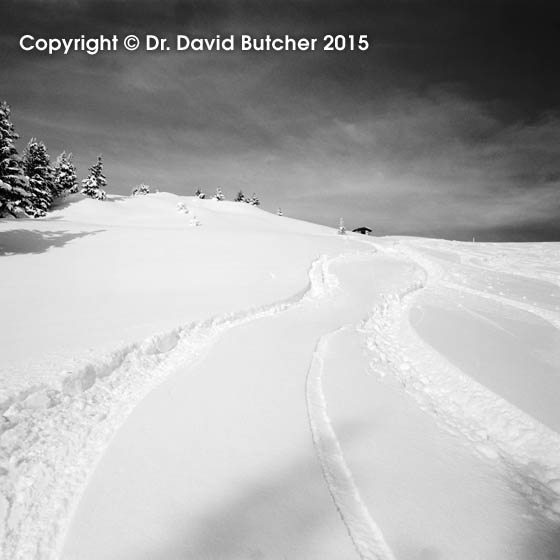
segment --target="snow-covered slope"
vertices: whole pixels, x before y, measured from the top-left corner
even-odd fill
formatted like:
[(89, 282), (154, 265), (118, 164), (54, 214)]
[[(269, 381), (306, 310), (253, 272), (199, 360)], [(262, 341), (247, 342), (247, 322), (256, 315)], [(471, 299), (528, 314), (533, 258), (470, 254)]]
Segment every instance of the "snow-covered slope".
[(0, 222), (2, 337), (0, 468), (0, 542), (6, 559), (267, 558), (328, 559), (350, 558), (540, 560), (560, 557), (560, 332), (560, 246), (556, 244), (471, 244), (411, 238), (369, 238), (269, 214), (246, 204), (197, 199), (162, 193), (139, 197), (111, 197), (106, 203), (75, 197), (43, 220)]
[[(323, 250), (312, 242), (325, 228), (267, 214), (247, 204), (207, 201), (161, 193), (135, 197), (112, 197), (104, 203), (76, 195), (72, 203), (41, 220), (20, 220), (0, 223), (0, 248), (3, 289), (0, 294), (0, 305), (7, 320), (3, 335), (3, 382), (0, 403), (8, 398), (7, 392), (56, 381), (62, 370), (71, 370), (106, 352), (185, 322), (209, 317), (277, 300), (299, 290), (305, 282), (309, 262)], [(189, 214), (178, 210), (178, 204), (186, 204)], [(191, 225), (193, 218), (201, 222), (199, 228)]]

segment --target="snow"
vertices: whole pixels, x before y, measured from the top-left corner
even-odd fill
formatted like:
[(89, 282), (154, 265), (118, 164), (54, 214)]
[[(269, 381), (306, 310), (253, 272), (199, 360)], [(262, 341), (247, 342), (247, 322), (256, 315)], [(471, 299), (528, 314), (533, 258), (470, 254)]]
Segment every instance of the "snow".
[(442, 430), (435, 416), (426, 413), (402, 391), (402, 384), (392, 376), (381, 377), (376, 368), (368, 368), (367, 355), (349, 366), (344, 356), (358, 355), (363, 342), (356, 330), (348, 329), (339, 333), (330, 340), (324, 368), (324, 390), (334, 431), (340, 434), (342, 453), (371, 516), (382, 530), (387, 543), (397, 559), (434, 558), (508, 560), (512, 558), (545, 558), (558, 549), (557, 525), (537, 513), (529, 513), (525, 499), (508, 481), (507, 473), (496, 457), (476, 454), (456, 433)]
[[(0, 303), (10, 321), (10, 328), (3, 332), (3, 371), (5, 380), (0, 391), (0, 403), (9, 398), (15, 387), (22, 391), (31, 386), (50, 385), (58, 379), (61, 371), (74, 369), (115, 349), (186, 322), (223, 314), (276, 300), (298, 291), (305, 282), (309, 262), (319, 255), (322, 248), (306, 236), (294, 242), (311, 227), (305, 224), (292, 228), (278, 218), (264, 221), (266, 230), (257, 238), (254, 231), (264, 219), (250, 205), (189, 199), (186, 205), (193, 211), (187, 215), (176, 211), (177, 203), (186, 199), (162, 193), (133, 198), (117, 197), (106, 203), (74, 195), (76, 202), (51, 214), (44, 220), (18, 220), (1, 224), (0, 249), (4, 290), (0, 295)], [(202, 223), (201, 228), (190, 228), (189, 219), (194, 211)], [(327, 228), (310, 226), (319, 232)], [(267, 249), (275, 246), (274, 254)]]
[(248, 204), (155, 193), (140, 197), (109, 196), (105, 202), (74, 196), (41, 220), (5, 220), (0, 223), (0, 304), (4, 310), (0, 402), (0, 541), (4, 559), (261, 558), (466, 559), (519, 560), (560, 558), (560, 371), (560, 244), (478, 244), (414, 238), (378, 238), (362, 236), (270, 214)]

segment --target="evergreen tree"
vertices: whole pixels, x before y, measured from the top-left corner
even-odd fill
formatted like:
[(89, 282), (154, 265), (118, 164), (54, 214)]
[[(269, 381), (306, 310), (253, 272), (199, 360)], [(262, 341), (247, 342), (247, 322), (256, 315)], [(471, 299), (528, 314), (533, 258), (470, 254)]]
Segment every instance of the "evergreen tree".
[(205, 194), (206, 193), (202, 192), (198, 187), (194, 195), (200, 199), (205, 199)]
[(283, 217), (283, 213), (281, 208), (279, 207), (277, 211), (277, 215), (281, 217), (282, 215)]
[(69, 194), (76, 193), (78, 190), (78, 186), (76, 174), (76, 167), (72, 160), (72, 154), (64, 151), (57, 157), (54, 168), (54, 178), (53, 182), (54, 186), (54, 196), (63, 196)]
[(258, 206), (260, 205), (260, 201), (254, 192), (250, 199), (245, 199), (245, 201), (249, 203), (251, 205)]
[(33, 137), (29, 142), (23, 154), (23, 164), (24, 170), (29, 182), (28, 191), (30, 195), (26, 202), (26, 213), (34, 217), (40, 217), (44, 216), (50, 207), (53, 201), (54, 183), (54, 170), (50, 164), (50, 160), (44, 143), (38, 141)]
[(104, 188), (107, 184), (106, 178), (103, 174), (103, 166), (102, 155), (100, 154), (97, 159), (97, 163), (90, 168), (90, 173), (88, 177), (82, 181), (82, 186), (81, 193), (86, 196), (99, 200), (103, 200), (107, 197)]
[(0, 217), (10, 214), (17, 217), (17, 209), (24, 210), (27, 205), (27, 200), (29, 196), (27, 191), (28, 181), (25, 176), (21, 162), (14, 144), (18, 137), (13, 125), (10, 120), (10, 106), (4, 101), (0, 101)]
[(216, 190), (216, 195), (215, 193), (214, 199), (218, 201), (222, 201), (225, 200), (225, 197), (220, 187), (219, 186)]
[(243, 192), (244, 191), (240, 190), (237, 195), (235, 199), (236, 202), (243, 202), (245, 201), (245, 197)]
[(132, 196), (145, 195), (150, 194), (150, 188), (149, 186), (144, 184), (140, 184), (132, 190)]

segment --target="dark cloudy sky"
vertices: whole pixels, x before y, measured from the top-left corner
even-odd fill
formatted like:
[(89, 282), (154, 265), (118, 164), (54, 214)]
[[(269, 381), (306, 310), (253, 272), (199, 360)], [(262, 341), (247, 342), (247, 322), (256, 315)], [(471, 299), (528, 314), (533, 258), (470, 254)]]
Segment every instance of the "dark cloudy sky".
[[(100, 151), (104, 154), (110, 192), (127, 193), (139, 182), (176, 193), (191, 194), (197, 186), (211, 193), (219, 184), (231, 199), (238, 189), (260, 194), (264, 208), (274, 211), (280, 205), (287, 215), (336, 226), (341, 215), (349, 226), (370, 225), (379, 234), (406, 234), (482, 240), (560, 240), (560, 20), (554, 9), (557, 1), (475, 0), (312, 0), (168, 1), (164, 0), (64, 1), (0, 0), (0, 97), (9, 101), (22, 148), (32, 135), (44, 140), (53, 156), (63, 149), (73, 151), (82, 178)], [(153, 33), (171, 38), (177, 33), (207, 37), (239, 33), (322, 37), (325, 33), (368, 34), (372, 46), (368, 52), (260, 53), (114, 52), (90, 56), (81, 53), (51, 56), (20, 51), (18, 43), (21, 34), (49, 37), (95, 36)]]

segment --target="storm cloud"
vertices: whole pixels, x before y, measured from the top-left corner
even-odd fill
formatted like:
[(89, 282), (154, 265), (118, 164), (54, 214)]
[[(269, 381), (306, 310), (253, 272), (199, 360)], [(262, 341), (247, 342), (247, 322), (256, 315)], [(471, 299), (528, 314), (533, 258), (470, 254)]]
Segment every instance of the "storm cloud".
[[(238, 189), (259, 194), (268, 210), (281, 206), (285, 214), (335, 226), (342, 215), (349, 226), (368, 225), (380, 234), (401, 234), (501, 240), (560, 240), (560, 62), (556, 43), (559, 21), (549, 2), (489, 1), (285, 1), (161, 2), (133, 1), (40, 2), (4, 0), (0, 7), (0, 96), (11, 104), (14, 123), (21, 136), (20, 150), (32, 135), (44, 140), (53, 155), (65, 149), (72, 151), (83, 176), (99, 151), (104, 153), (110, 192), (126, 193), (139, 182), (182, 194), (191, 194), (197, 186), (211, 192), (219, 184), (231, 198)], [(19, 37), (25, 33), (46, 37), (142, 34), (210, 36), (242, 33), (320, 37), (326, 33), (367, 34), (373, 46), (366, 52), (302, 52), (298, 53), (152, 52), (51, 55), (21, 52)]]

